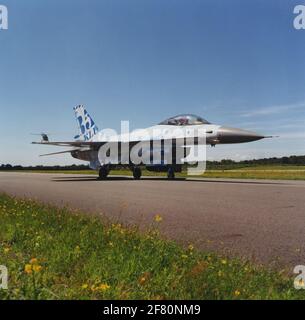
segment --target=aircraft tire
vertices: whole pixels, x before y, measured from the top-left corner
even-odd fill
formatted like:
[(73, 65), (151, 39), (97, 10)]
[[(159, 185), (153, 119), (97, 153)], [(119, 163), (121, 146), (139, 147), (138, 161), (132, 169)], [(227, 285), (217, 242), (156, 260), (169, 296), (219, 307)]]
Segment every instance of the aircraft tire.
[(100, 168), (99, 171), (99, 179), (101, 180), (105, 180), (107, 178), (109, 171), (106, 167), (105, 168), (104, 166)]
[(133, 176), (135, 180), (139, 180), (141, 177), (142, 171), (141, 173), (141, 168), (139, 167), (134, 167), (133, 170)]
[(172, 180), (175, 179), (175, 172), (173, 168), (171, 166), (168, 170), (167, 175), (168, 179)]

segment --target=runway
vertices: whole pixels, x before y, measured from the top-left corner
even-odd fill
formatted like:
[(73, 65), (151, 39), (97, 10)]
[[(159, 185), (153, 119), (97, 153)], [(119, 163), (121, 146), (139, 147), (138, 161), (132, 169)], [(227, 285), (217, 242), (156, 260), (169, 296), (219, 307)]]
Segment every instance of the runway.
[(156, 214), (162, 215), (163, 220), (160, 224), (161, 233), (171, 239), (176, 240), (184, 244), (192, 243), (196, 248), (220, 251), (227, 254), (244, 256), (257, 261), (278, 266), (284, 266), (292, 270), (295, 265), (305, 263), (305, 181), (232, 180), (228, 179), (185, 179), (169, 181), (164, 178), (146, 178), (136, 181), (129, 177), (111, 177), (105, 181), (98, 181), (95, 176), (67, 174), (14, 173), (2, 172), (0, 176), (0, 191), (20, 197), (29, 197), (47, 203), (81, 209), (87, 213), (98, 213), (127, 224), (137, 224), (144, 228), (152, 224)]

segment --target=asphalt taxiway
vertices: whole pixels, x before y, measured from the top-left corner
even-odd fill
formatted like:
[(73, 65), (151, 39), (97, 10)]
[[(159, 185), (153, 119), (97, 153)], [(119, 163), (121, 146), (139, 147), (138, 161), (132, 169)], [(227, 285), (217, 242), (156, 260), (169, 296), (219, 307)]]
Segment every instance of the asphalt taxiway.
[(104, 181), (97, 180), (95, 176), (87, 175), (22, 173), (2, 172), (0, 176), (0, 192), (4, 192), (14, 196), (33, 198), (43, 202), (80, 209), (86, 213), (98, 213), (127, 224), (137, 224), (144, 228), (152, 224), (157, 213), (164, 218), (160, 224), (160, 231), (167, 237), (185, 244), (192, 243), (196, 247), (202, 249), (215, 250), (231, 254), (244, 256), (265, 263), (273, 263), (291, 268), (298, 264), (305, 264), (305, 181), (236, 180), (230, 179), (181, 179), (170, 181), (164, 178), (152, 177), (134, 180), (130, 177), (113, 176)]

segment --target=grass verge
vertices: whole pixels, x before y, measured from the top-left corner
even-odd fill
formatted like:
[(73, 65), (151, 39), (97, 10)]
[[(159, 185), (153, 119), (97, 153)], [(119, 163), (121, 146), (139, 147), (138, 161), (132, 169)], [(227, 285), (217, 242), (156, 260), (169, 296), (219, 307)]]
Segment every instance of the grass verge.
[(158, 233), (158, 226), (162, 221), (162, 217), (156, 216), (149, 231), (140, 233), (136, 227), (125, 227), (117, 223), (104, 222), (99, 217), (88, 217), (83, 214), (40, 204), (30, 200), (20, 200), (1, 194), (0, 199), (0, 264), (7, 266), (9, 274), (8, 290), (0, 290), (0, 299), (287, 299), (304, 298), (303, 290), (296, 291), (293, 286), (293, 278), (277, 272), (237, 259), (229, 259), (210, 253), (197, 251), (191, 244), (185, 249), (173, 242), (162, 239)]
[[(240, 168), (232, 169), (208, 169), (205, 173), (201, 175), (195, 177), (210, 178), (225, 178), (248, 179), (263, 179), (286, 180), (305, 180), (305, 166), (293, 166), (281, 165), (283, 166), (276, 165), (272, 166), (271, 165), (267, 166), (252, 166)], [(97, 175), (97, 171), (91, 170), (24, 170), (16, 172), (45, 173), (49, 173), (70, 174), (74, 174)], [(119, 169), (121, 170), (111, 170), (110, 175), (117, 175), (132, 176), (131, 170)], [(153, 172), (146, 170), (142, 171), (143, 176), (162, 176), (166, 177), (166, 173)], [(179, 177), (189, 177), (185, 171), (181, 173), (177, 173), (176, 175), (179, 179)]]

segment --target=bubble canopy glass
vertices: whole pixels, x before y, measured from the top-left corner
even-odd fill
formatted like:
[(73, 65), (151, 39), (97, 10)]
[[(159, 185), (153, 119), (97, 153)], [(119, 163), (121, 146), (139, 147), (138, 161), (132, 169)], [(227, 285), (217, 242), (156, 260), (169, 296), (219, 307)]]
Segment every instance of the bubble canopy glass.
[(161, 125), (173, 125), (178, 126), (189, 125), (193, 125), (210, 124), (208, 121), (198, 116), (191, 114), (181, 114), (183, 115), (178, 115), (174, 117), (169, 118), (158, 124)]

